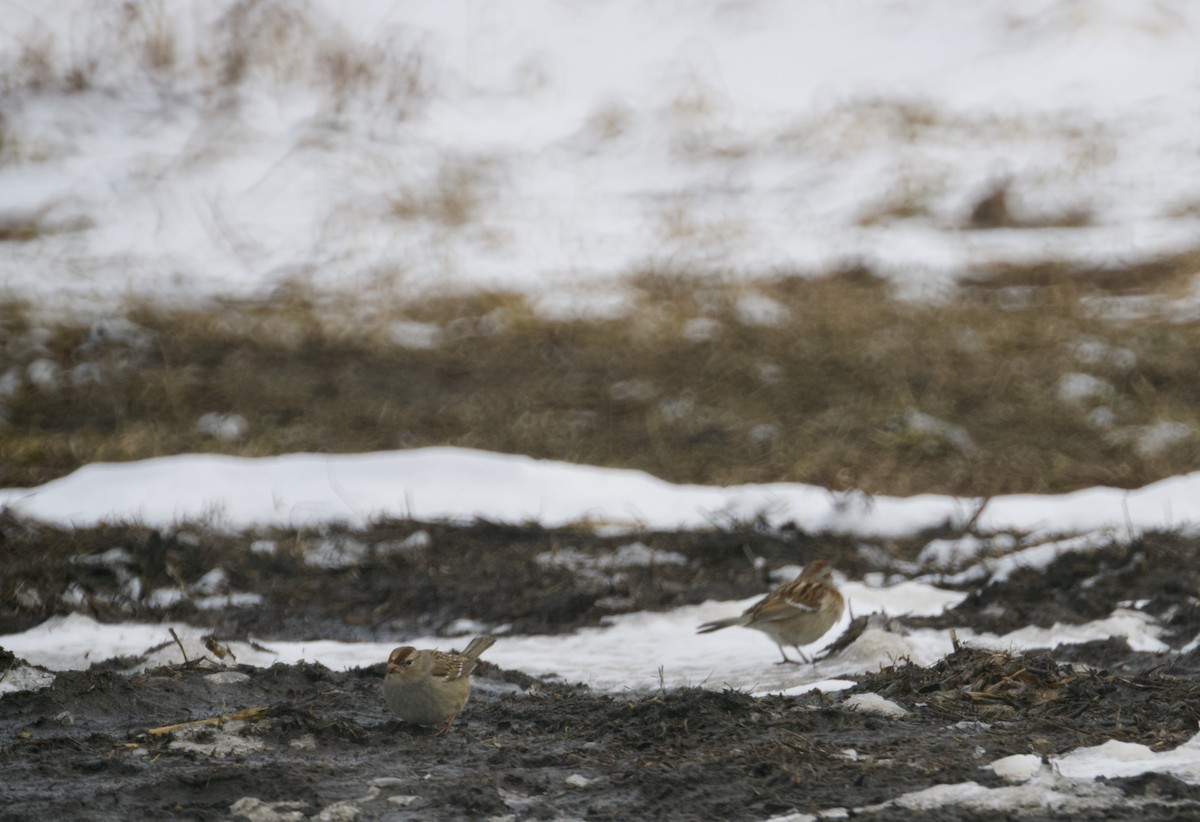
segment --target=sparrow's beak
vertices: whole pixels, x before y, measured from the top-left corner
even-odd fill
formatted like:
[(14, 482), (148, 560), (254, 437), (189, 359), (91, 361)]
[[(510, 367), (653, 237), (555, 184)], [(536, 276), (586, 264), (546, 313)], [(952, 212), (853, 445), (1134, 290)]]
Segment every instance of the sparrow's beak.
[(387, 673), (392, 673), (398, 671), (398, 666), (394, 661), (388, 661), (386, 669)]

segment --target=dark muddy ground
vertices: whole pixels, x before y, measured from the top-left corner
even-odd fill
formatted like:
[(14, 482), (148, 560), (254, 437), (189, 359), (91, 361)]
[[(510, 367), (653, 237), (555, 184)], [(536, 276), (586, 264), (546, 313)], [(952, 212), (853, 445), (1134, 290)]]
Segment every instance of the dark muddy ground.
[[(735, 692), (692, 690), (611, 695), (481, 665), (472, 701), (450, 734), (440, 738), (389, 719), (379, 693), (383, 665), (341, 673), (310, 664), (234, 668), (235, 677), (194, 663), (127, 676), (111, 664), (59, 675), (51, 688), (0, 697), (0, 819), (90, 818), (271, 819), (631, 819), (751, 819), (844, 806), (864, 818), (911, 818), (914, 810), (886, 802), (935, 785), (969, 782), (1000, 788), (1002, 781), (981, 765), (1013, 753), (1049, 756), (1114, 739), (1170, 750), (1195, 735), (1200, 714), (1200, 653), (1135, 653), (1120, 639), (1015, 655), (964, 647), (930, 669), (904, 663), (861, 677), (853, 692), (877, 692), (909, 710), (905, 717), (885, 718), (846, 710), (847, 693), (758, 698)], [(700, 534), (646, 534), (639, 541), (659, 553), (652, 565), (623, 567), (614, 559), (633, 539), (495, 525), (461, 527), (390, 523), (366, 533), (215, 536), (196, 529), (169, 534), (125, 527), (63, 533), (23, 522), (3, 528), (0, 633), (21, 630), (65, 609), (64, 591), (98, 619), (175, 617), (214, 628), (223, 638), (327, 636), (386, 639), (442, 627), (461, 617), (522, 632), (567, 630), (631, 608), (667, 608), (712, 597), (744, 597), (765, 590), (768, 569), (822, 555), (850, 575), (905, 571), (920, 545), (870, 545), (754, 530)], [(922, 625), (981, 630), (1088, 621), (1133, 601), (1167, 627), (1163, 640), (1181, 648), (1200, 632), (1200, 570), (1195, 539), (1163, 534), (1061, 558), (1044, 572), (1025, 571), (974, 593), (952, 612)], [(972, 818), (1166, 819), (1200, 815), (1200, 790), (1169, 776), (1156, 775), (1088, 785), (1084, 805), (970, 811)], [(196, 581), (219, 565), (230, 589), (263, 594), (263, 606), (226, 612), (196, 609)], [(166, 609), (152, 608), (145, 593), (168, 584), (192, 594)], [(331, 545), (349, 546), (350, 561), (336, 570), (312, 564)], [(165, 726), (248, 711), (243, 718), (153, 733)], [(962, 819), (962, 806), (920, 811), (930, 819)], [(253, 540), (273, 540), (275, 552), (248, 550)], [(84, 559), (123, 547), (103, 563)], [(0, 673), (15, 663), (0, 657)]]

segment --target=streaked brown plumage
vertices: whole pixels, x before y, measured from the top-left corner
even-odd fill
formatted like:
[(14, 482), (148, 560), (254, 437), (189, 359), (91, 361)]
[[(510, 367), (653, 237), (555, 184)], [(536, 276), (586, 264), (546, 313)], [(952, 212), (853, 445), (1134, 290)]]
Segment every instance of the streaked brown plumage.
[(470, 695), (470, 673), (475, 669), (479, 656), (496, 642), (496, 636), (485, 635), (475, 637), (461, 654), (443, 652), (436, 650), (419, 650), (410, 646), (398, 647), (391, 652), (383, 685), (385, 701), (389, 709), (405, 722), (421, 725), (442, 725), (437, 735), (446, 733)]
[(824, 635), (840, 618), (845, 606), (844, 598), (832, 581), (832, 568), (826, 561), (816, 560), (805, 566), (802, 573), (794, 580), (774, 590), (738, 616), (709, 622), (699, 626), (697, 633), (708, 633), (732, 626), (749, 627), (767, 634), (779, 647), (785, 663), (796, 663), (784, 653), (784, 646), (793, 646), (804, 660), (809, 661), (799, 647), (814, 642)]

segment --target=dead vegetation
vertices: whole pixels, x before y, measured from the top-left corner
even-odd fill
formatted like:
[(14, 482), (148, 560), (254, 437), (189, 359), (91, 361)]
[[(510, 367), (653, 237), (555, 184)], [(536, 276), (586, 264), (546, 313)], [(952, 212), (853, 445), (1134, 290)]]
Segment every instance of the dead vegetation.
[(1190, 289), (1195, 276), (1200, 273), (1200, 252), (1189, 251), (1142, 261), (1090, 266), (1058, 261), (1031, 263), (999, 263), (988, 265), (962, 280), (960, 284), (969, 289), (999, 291), (1004, 289), (1029, 288), (1074, 292), (1078, 295), (1129, 296), (1161, 294), (1180, 297)]
[[(1197, 466), (1200, 396), (1199, 329), (1152, 316), (1122, 323), (1097, 317), (1088, 301), (1181, 282), (1196, 260), (1186, 256), (1088, 277), (1079, 272), (1026, 271), (1006, 275), (1004, 287), (979, 275), (958, 298), (932, 304), (892, 299), (883, 280), (861, 266), (820, 279), (786, 277), (749, 286), (648, 272), (634, 279), (627, 314), (607, 319), (546, 320), (520, 295), (496, 293), (408, 302), (396, 294), (358, 309), (293, 288), (272, 301), (185, 308), (138, 307), (94, 325), (36, 322), (26, 308), (10, 303), (0, 317), (6, 346), (0, 353), (0, 484), (39, 484), (88, 462), (210, 451), (256, 456), (295, 451), (349, 452), (448, 444), (593, 464), (640, 468), (673, 481), (715, 483), (805, 481), (835, 489), (897, 494), (933, 491), (967, 494), (1064, 491), (1088, 485), (1137, 486)], [(1023, 282), (1020, 301), (1012, 299), (1013, 282)]]
[[(1189, 675), (1175, 676), (1167, 670), (1149, 670), (1125, 676), (1106, 670), (1081, 670), (1057, 660), (1049, 651), (1014, 653), (962, 646), (930, 668), (902, 663), (862, 677), (858, 689), (897, 700), (909, 707), (920, 701), (924, 709), (940, 714), (950, 722), (977, 720), (996, 722), (1019, 716), (1033, 735), (1040, 724), (1060, 731), (1073, 726), (1079, 729), (1080, 744), (1097, 744), (1086, 737), (1141, 743), (1156, 749), (1172, 749), (1193, 737), (1200, 714), (1200, 688)], [(1161, 701), (1168, 698), (1177, 710), (1171, 722), (1162, 722)]]
[(44, 233), (41, 213), (32, 213), (30, 214), (16, 214), (0, 215), (0, 242), (27, 242), (36, 239)]
[(191, 89), (208, 97), (218, 109), (237, 102), (237, 93), (252, 77), (261, 77), (278, 87), (304, 85), (325, 91), (328, 111), (341, 115), (353, 102), (403, 118), (428, 95), (433, 78), (421, 44), (402, 27), (384, 27), (363, 38), (313, 8), (300, 8), (275, 0), (240, 0), (207, 23), (178, 14), (161, 0), (137, 0), (104, 6), (69, 33), (57, 33), (37, 24), (12, 36), (17, 47), (9, 57), (0, 56), (0, 89), (10, 94), (79, 94), (94, 90), (142, 84), (176, 93)]
[(446, 158), (424, 185), (401, 191), (391, 201), (391, 213), (400, 220), (425, 220), (447, 228), (460, 228), (476, 219), (483, 205), (491, 171), (486, 160), (462, 158)]
[(1007, 178), (994, 182), (973, 206), (965, 225), (972, 229), (998, 229), (1079, 228), (1091, 225), (1093, 218), (1089, 210), (1082, 207), (1073, 207), (1050, 213), (1029, 213), (1027, 209), (1013, 208), (1012, 181)]
[[(56, 214), (58, 204), (50, 204), (37, 209), (23, 210), (16, 210), (0, 213), (0, 242), (32, 242), (47, 235), (84, 230), (91, 226), (91, 219), (78, 216), (63, 217)], [(4, 148), (0, 142), (0, 152)]]

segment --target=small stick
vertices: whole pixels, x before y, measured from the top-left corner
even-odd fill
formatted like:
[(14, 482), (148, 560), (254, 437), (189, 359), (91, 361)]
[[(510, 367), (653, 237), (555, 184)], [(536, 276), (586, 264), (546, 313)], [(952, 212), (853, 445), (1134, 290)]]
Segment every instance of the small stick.
[(962, 533), (967, 534), (971, 533), (991, 500), (991, 495), (980, 499), (974, 511), (967, 521), (961, 527)]
[(257, 706), (226, 714), (207, 718), (168, 725), (148, 730), (148, 734), (156, 736), (190, 728), (211, 725), (219, 726), (231, 721), (241, 720), (250, 721), (256, 721), (266, 718), (269, 710), (268, 706)]
[(952, 644), (953, 650), (956, 652), (960, 650), (961, 644), (957, 636), (956, 629), (951, 627), (950, 632), (950, 637)]
[(13, 659), (9, 666), (0, 675), (0, 682), (1, 684), (11, 671), (18, 663), (19, 659), (14, 655)]
[(183, 645), (174, 628), (170, 626), (169, 632), (180, 649), (185, 665), (189, 664), (189, 660)]

